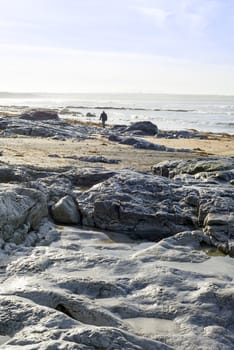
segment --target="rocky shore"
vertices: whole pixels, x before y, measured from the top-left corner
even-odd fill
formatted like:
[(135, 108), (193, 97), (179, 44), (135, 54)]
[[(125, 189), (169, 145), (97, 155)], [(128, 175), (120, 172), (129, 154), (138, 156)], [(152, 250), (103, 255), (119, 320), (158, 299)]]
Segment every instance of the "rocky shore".
[[(231, 350), (234, 342), (234, 283), (234, 211), (234, 156), (210, 155), (205, 150), (163, 144), (159, 140), (182, 140), (202, 142), (211, 141), (211, 136), (192, 131), (182, 132), (162, 132), (151, 122), (139, 122), (129, 126), (116, 126), (103, 129), (96, 126), (73, 124), (61, 120), (51, 112), (32, 111), (18, 117), (0, 118), (1, 161), (0, 166), (0, 280), (0, 349), (50, 349), (114, 350), (219, 349)], [(227, 142), (233, 148), (233, 139), (230, 135)]]

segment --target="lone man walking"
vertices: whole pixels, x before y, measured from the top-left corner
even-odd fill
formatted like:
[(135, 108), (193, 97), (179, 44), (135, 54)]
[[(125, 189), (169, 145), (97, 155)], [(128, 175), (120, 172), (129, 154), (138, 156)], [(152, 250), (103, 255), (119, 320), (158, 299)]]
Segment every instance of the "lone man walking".
[(99, 119), (102, 121), (102, 127), (105, 128), (105, 124), (108, 118), (107, 119), (107, 115), (104, 110), (101, 114)]

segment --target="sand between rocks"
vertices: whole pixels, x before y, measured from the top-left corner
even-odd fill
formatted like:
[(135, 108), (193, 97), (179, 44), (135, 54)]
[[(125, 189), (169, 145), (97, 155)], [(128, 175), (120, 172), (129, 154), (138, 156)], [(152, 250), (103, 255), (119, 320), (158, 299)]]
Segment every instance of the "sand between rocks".
[[(0, 160), (5, 163), (19, 165), (19, 164), (49, 167), (56, 167), (73, 166), (77, 167), (84, 166), (103, 166), (109, 169), (130, 168), (134, 168), (138, 170), (150, 170), (151, 166), (163, 160), (178, 159), (188, 159), (201, 156), (213, 155), (228, 156), (234, 156), (234, 136), (230, 135), (225, 135), (209, 134), (208, 140), (194, 139), (169, 139), (150, 137), (144, 137), (148, 141), (174, 148), (188, 148), (194, 150), (194, 152), (161, 152), (149, 150), (136, 149), (128, 145), (122, 145), (111, 141), (100, 135), (94, 135), (92, 139), (77, 141), (72, 139), (68, 139), (64, 141), (55, 140), (48, 138), (18, 136), (13, 138), (0, 138), (0, 149), (2, 153)], [(83, 162), (76, 159), (64, 159), (63, 156), (102, 156), (108, 159), (116, 159), (120, 160), (120, 164), (110, 164)]]

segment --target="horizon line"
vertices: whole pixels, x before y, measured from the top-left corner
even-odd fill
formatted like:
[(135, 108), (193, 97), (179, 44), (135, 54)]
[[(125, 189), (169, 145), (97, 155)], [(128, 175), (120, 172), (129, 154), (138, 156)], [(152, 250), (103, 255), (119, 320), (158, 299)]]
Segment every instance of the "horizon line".
[(113, 92), (114, 91), (110, 92), (104, 91), (100, 92), (91, 91), (87, 92), (81, 91), (69, 92), (39, 91), (0, 91), (0, 94), (12, 95), (15, 94), (21, 95), (26, 94), (31, 95), (35, 94), (56, 95), (65, 95), (86, 94), (90, 94), (90, 95), (94, 94), (99, 95), (103, 94), (114, 95), (118, 94), (125, 95), (175, 95), (198, 96), (217, 96), (234, 97), (234, 92), (232, 93), (202, 93), (174, 92), (144, 92), (140, 91), (130, 92), (119, 91)]

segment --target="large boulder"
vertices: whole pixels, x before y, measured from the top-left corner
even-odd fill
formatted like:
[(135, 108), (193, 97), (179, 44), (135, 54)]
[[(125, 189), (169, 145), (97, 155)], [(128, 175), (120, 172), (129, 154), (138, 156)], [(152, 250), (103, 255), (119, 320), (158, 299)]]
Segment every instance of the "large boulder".
[(41, 221), (43, 217), (47, 216), (47, 203), (45, 195), (39, 191), (32, 189), (23, 188), (18, 186), (12, 185), (1, 186), (0, 195), (0, 236), (4, 241), (18, 243), (22, 242), (25, 239), (28, 232), (37, 228)]
[(208, 243), (221, 249), (229, 254), (231, 247), (230, 243), (234, 236), (234, 220), (233, 215), (234, 199), (232, 186), (221, 183), (215, 186), (211, 183), (202, 182), (193, 178), (177, 178), (171, 180), (161, 176), (150, 175), (128, 170), (123, 170), (109, 179), (93, 187), (79, 195), (78, 201), (82, 216), (82, 224), (89, 226), (96, 227), (103, 229), (122, 232), (132, 237), (139, 237), (156, 241), (163, 238), (175, 235), (176, 233), (184, 231), (190, 231), (199, 229), (205, 231)]
[(154, 136), (155, 135), (158, 133), (158, 128), (156, 125), (149, 121), (140, 121), (132, 124), (124, 130), (126, 131), (124, 132), (133, 132), (142, 135)]
[(165, 178), (148, 175), (128, 170), (123, 170), (118, 174), (100, 184), (93, 187), (79, 196), (78, 201), (82, 216), (84, 225), (97, 227), (104, 229), (125, 232), (131, 236), (138, 236), (155, 240), (172, 235), (178, 232), (197, 228), (197, 208), (195, 203), (190, 204), (185, 202), (185, 197), (198, 197), (199, 195), (195, 189), (187, 187), (182, 188), (180, 184), (176, 184)]

